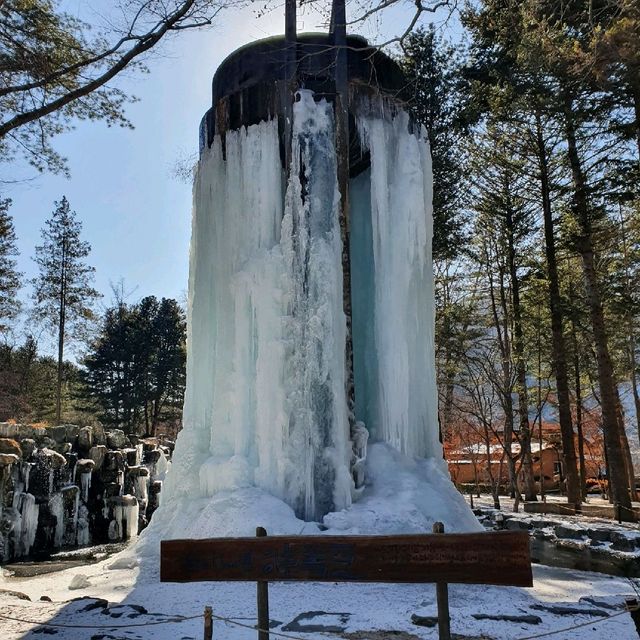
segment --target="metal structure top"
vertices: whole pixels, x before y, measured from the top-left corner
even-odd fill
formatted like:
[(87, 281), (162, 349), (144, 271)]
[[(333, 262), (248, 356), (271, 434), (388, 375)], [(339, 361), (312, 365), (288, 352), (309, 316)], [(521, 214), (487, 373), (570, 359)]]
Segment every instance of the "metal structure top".
[[(223, 61), (215, 73), (212, 84), (212, 106), (203, 119), (200, 132), (200, 148), (211, 144), (214, 135), (281, 116), (289, 117), (288, 111), (292, 98), (291, 89), (311, 89), (318, 99), (325, 98), (331, 102), (335, 102), (337, 50), (332, 33), (297, 33), (295, 43), (290, 45), (282, 35), (255, 41), (236, 50)], [(401, 105), (406, 82), (399, 65), (390, 57), (368, 44), (364, 38), (356, 35), (348, 35), (346, 41), (347, 76), (351, 94), (376, 95)], [(292, 80), (291, 61), (295, 67)], [(292, 56), (292, 46), (296, 49)]]
[[(263, 82), (272, 82), (285, 79), (287, 46), (284, 36), (276, 36), (253, 42), (236, 50), (223, 61), (214, 75), (212, 86), (212, 102), (214, 107), (221, 98)], [(361, 36), (349, 35), (347, 39), (348, 80), (368, 85), (387, 95), (398, 96), (406, 86), (403, 74), (396, 62), (372, 46)], [(296, 71), (298, 87), (315, 90), (320, 94), (333, 92), (334, 75), (336, 56), (336, 48), (333, 42), (333, 35), (329, 33), (303, 33), (296, 36)]]

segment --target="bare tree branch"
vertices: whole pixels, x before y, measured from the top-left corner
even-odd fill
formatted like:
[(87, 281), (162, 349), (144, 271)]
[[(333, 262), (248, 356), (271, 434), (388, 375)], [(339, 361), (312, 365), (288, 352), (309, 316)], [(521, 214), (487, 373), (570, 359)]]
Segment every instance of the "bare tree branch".
[[(157, 44), (167, 33), (210, 25), (213, 19), (224, 8), (222, 4), (213, 8), (206, 18), (199, 18), (193, 13), (198, 7), (198, 0), (184, 0), (171, 13), (152, 12), (158, 15), (158, 20), (146, 33), (139, 35), (133, 34), (133, 30), (140, 18), (141, 13), (150, 3), (143, 3), (133, 18), (127, 34), (118, 40), (113, 46), (98, 54), (91, 56), (50, 74), (39, 80), (19, 85), (1, 88), (0, 97), (13, 93), (26, 94), (35, 89), (45, 89), (54, 83), (63, 84), (65, 78), (108, 59), (117, 53), (126, 44), (132, 42), (136, 43), (116, 60), (101, 74), (49, 101), (45, 97), (41, 97), (41, 104), (26, 110), (22, 110), (0, 124), (0, 139), (11, 131), (49, 115), (101, 88), (134, 61)], [(184, 23), (190, 17), (194, 17), (195, 21)]]

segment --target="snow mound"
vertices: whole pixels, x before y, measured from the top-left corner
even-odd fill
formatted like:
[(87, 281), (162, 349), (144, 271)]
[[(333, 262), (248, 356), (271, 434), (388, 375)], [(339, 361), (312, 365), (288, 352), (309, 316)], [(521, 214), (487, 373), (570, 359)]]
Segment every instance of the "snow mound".
[(470, 532), (483, 530), (461, 495), (452, 483), (440, 460), (413, 458), (403, 455), (389, 445), (378, 443), (369, 446), (367, 465), (368, 485), (361, 498), (349, 509), (325, 515), (324, 523), (332, 533), (365, 534), (431, 533), (433, 522), (439, 521), (444, 523), (446, 532)]
[(82, 574), (77, 574), (73, 576), (73, 577), (68, 587), (69, 590), (76, 590), (89, 588), (91, 585), (86, 575)]
[(322, 523), (306, 522), (296, 517), (293, 509), (282, 500), (257, 487), (240, 486), (219, 491), (206, 498), (170, 501), (160, 507), (148, 527), (141, 535), (134, 552), (141, 557), (158, 558), (160, 541), (167, 539), (191, 539), (254, 536), (256, 526), (264, 526), (270, 535), (308, 535), (321, 534), (346, 535), (421, 533), (430, 533), (435, 520), (444, 522), (446, 532), (467, 532), (483, 530), (461, 495), (455, 488), (439, 460), (413, 458), (402, 454), (387, 444), (378, 443), (370, 446), (366, 464), (368, 483), (360, 499), (349, 508), (325, 515)]

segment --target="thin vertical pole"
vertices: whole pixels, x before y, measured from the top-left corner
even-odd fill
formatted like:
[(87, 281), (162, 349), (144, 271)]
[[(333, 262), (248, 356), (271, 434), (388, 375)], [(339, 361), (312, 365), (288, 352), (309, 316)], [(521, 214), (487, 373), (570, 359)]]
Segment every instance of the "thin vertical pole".
[(285, 122), (284, 131), (285, 153), (285, 167), (287, 180), (289, 176), (291, 164), (292, 143), (293, 111), (294, 94), (297, 87), (297, 71), (296, 67), (297, 63), (297, 15), (296, 0), (285, 0), (285, 81), (283, 101)]
[[(437, 607), (437, 611), (439, 635), (439, 640), (451, 640), (449, 607), (448, 588), (447, 583), (441, 582), (436, 583)], [(441, 522), (435, 522), (433, 525), (433, 534), (444, 534), (444, 524)]]
[[(270, 622), (269, 619), (268, 582), (267, 581), (257, 581), (257, 614), (258, 640), (269, 640), (270, 635), (268, 631)], [(266, 537), (268, 532), (262, 527), (256, 527), (256, 537)]]
[(342, 245), (343, 295), (343, 308), (346, 318), (345, 371), (345, 379), (350, 431), (353, 432), (355, 421), (355, 399), (353, 365), (351, 285), (349, 210), (349, 197), (348, 193), (349, 175), (349, 96), (345, 0), (333, 0), (331, 23), (334, 37), (335, 57), (335, 79), (336, 97), (335, 102), (337, 177), (341, 199), (339, 221)]
[(212, 607), (208, 606), (205, 606), (204, 611), (204, 640), (212, 640), (213, 636), (213, 626), (212, 611)]

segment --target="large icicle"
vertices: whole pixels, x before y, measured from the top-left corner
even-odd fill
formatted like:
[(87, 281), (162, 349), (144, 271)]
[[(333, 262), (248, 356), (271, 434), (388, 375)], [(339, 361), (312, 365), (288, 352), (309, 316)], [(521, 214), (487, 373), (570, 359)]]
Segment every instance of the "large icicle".
[(219, 136), (202, 154), (194, 187), (194, 212), (191, 256), (187, 388), (183, 428), (174, 455), (174, 465), (164, 490), (163, 505), (179, 494), (209, 496), (222, 490), (256, 485), (285, 500), (304, 519), (318, 519), (330, 510), (348, 507), (351, 499), (350, 450), (344, 388), (345, 317), (342, 311), (340, 254), (332, 109), (326, 102), (315, 103), (311, 92), (303, 92), (294, 108), (293, 169), (284, 195), (276, 120), (225, 134), (224, 148)]
[(408, 115), (402, 111), (393, 119), (365, 117), (358, 124), (363, 144), (370, 152), (372, 168), (353, 181), (351, 193), (353, 223), (352, 244), (354, 291), (354, 337), (357, 415), (366, 421), (374, 441), (386, 441), (401, 452), (412, 456), (442, 458), (442, 450), (438, 435), (437, 395), (435, 375), (433, 277), (431, 257), (432, 220), (431, 213), (431, 159), (426, 136), (410, 134)]
[(337, 187), (332, 107), (324, 100), (316, 104), (311, 91), (301, 91), (294, 108), (292, 163), (283, 224), (282, 245), (287, 268), (293, 287), (286, 330), (291, 343), (285, 378), (289, 419), (288, 455), (292, 463), (287, 500), (306, 519), (319, 519), (330, 511), (350, 506), (352, 485), (349, 469), (351, 455), (345, 386), (345, 367), (344, 362), (346, 330), (342, 293), (341, 244), (339, 226), (339, 192)]

